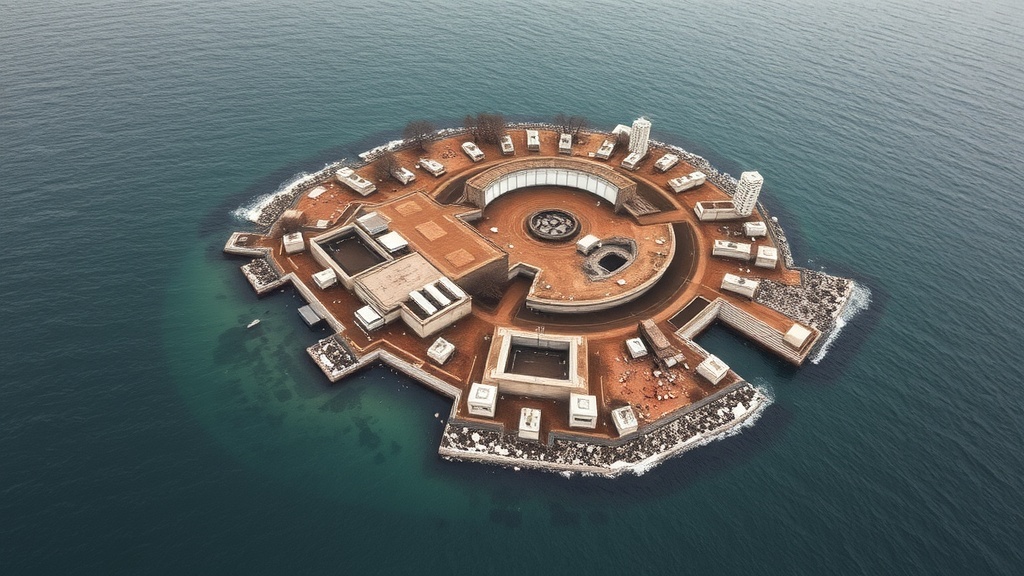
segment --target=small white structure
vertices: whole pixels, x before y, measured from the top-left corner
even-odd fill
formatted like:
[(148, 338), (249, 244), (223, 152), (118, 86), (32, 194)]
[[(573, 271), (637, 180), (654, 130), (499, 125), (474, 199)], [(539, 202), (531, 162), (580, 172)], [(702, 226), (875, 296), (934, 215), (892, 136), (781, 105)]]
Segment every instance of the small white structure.
[(493, 417), (495, 416), (498, 388), (495, 386), (474, 382), (471, 386), (467, 400), (468, 409), (470, 414), (478, 416)]
[(757, 201), (763, 182), (763, 177), (756, 171), (748, 171), (742, 173), (737, 185), (733, 198), (735, 209), (738, 215), (744, 217), (748, 216), (752, 213)]
[(589, 233), (576, 242), (577, 251), (584, 255), (587, 255), (595, 249), (601, 247), (601, 242), (599, 238)]
[(656, 170), (662, 173), (666, 172), (680, 162), (680, 158), (678, 155), (667, 153), (660, 158), (655, 164), (654, 166)]
[(798, 323), (794, 323), (784, 336), (785, 343), (798, 350), (802, 348), (808, 339), (812, 334), (811, 330)]
[(714, 355), (710, 355), (697, 366), (697, 373), (706, 379), (714, 385), (717, 385), (726, 375), (729, 369), (727, 365)]
[(615, 146), (615, 141), (610, 139), (605, 139), (600, 147), (595, 154), (595, 158), (605, 160), (609, 159), (614, 150)]
[(623, 168), (631, 171), (635, 171), (638, 168), (639, 164), (643, 159), (645, 155), (638, 152), (632, 152), (624, 158), (620, 165)]
[(438, 309), (418, 290), (414, 290), (408, 293), (408, 298), (415, 303), (426, 316), (431, 316), (437, 313)]
[(478, 162), (484, 159), (484, 154), (475, 143), (467, 141), (462, 144), (461, 147), (464, 153), (474, 162)]
[(572, 136), (567, 133), (561, 133), (559, 138), (558, 151), (561, 154), (571, 155), (572, 151)]
[(571, 393), (569, 401), (569, 424), (570, 428), (581, 428), (596, 429), (597, 417), (598, 412), (596, 396)]
[(618, 141), (622, 134), (628, 140), (631, 131), (631, 127), (623, 124), (618, 124), (612, 131), (612, 136)]
[(455, 345), (442, 338), (438, 337), (428, 349), (427, 353), (428, 357), (439, 365), (445, 364), (452, 356), (455, 353), (456, 349)]
[(767, 225), (763, 222), (747, 222), (743, 224), (743, 235), (749, 237), (763, 237), (767, 235)]
[(646, 356), (648, 351), (641, 338), (636, 337), (625, 340), (627, 350), (631, 358), (636, 359)]
[(445, 166), (441, 163), (435, 160), (427, 158), (419, 158), (417, 164), (418, 167), (426, 171), (436, 177), (443, 175), (446, 171)]
[(540, 145), (539, 130), (526, 130), (527, 142), (527, 147), (529, 151), (540, 151)]
[(385, 319), (370, 306), (366, 305), (356, 310), (354, 317), (361, 328), (368, 332), (381, 327), (385, 325)]
[(695, 171), (683, 176), (668, 180), (668, 184), (674, 192), (679, 193), (692, 189), (705, 183), (706, 179), (706, 175), (700, 171)]
[(541, 410), (533, 408), (525, 407), (521, 411), (518, 433), (519, 438), (531, 440), (539, 440), (539, 436), (541, 420)]
[(323, 186), (315, 186), (306, 196), (311, 199), (315, 199), (322, 195), (327, 189)]
[(305, 246), (303, 236), (301, 232), (295, 232), (290, 234), (285, 234), (283, 237), (283, 248), (287, 254), (294, 254), (303, 252), (305, 250)]
[(734, 220), (741, 217), (736, 213), (734, 202), (730, 201), (706, 201), (702, 202), (697, 202), (694, 208), (694, 211), (700, 221)]
[(636, 431), (638, 427), (638, 422), (632, 407), (627, 405), (613, 410), (611, 413), (613, 422), (620, 436), (622, 436)]
[(758, 247), (755, 263), (757, 267), (774, 269), (776, 266), (778, 258), (778, 250), (774, 247), (762, 245)]
[(376, 186), (369, 180), (360, 176), (351, 168), (346, 167), (337, 171), (335, 176), (338, 182), (347, 186), (354, 191), (363, 196), (367, 196), (376, 190)]
[(327, 268), (312, 275), (313, 280), (320, 289), (326, 289), (337, 282), (337, 275), (333, 268)]
[(386, 217), (375, 211), (359, 216), (356, 220), (357, 224), (372, 236), (388, 231), (390, 222)]
[(630, 132), (629, 149), (632, 153), (639, 153), (641, 158), (647, 155), (649, 144), (649, 139), (651, 128), (651, 122), (645, 118), (642, 117), (635, 120), (632, 125)]
[(502, 154), (508, 156), (514, 155), (515, 151), (513, 142), (510, 135), (507, 134), (501, 137), (500, 143)]
[(433, 284), (426, 284), (420, 291), (431, 300), (439, 308), (443, 308), (452, 304), (452, 300)]
[(721, 285), (721, 289), (735, 293), (752, 299), (759, 285), (759, 281), (741, 277), (728, 273), (724, 275)]
[(410, 183), (415, 180), (415, 174), (407, 168), (403, 167), (398, 167), (391, 171), (391, 174), (393, 177), (404, 185), (408, 185)]
[(738, 243), (730, 241), (715, 239), (713, 245), (712, 255), (717, 256), (736, 259), (745, 261), (749, 261), (751, 256), (751, 245), (746, 243)]
[(397, 252), (408, 247), (408, 242), (397, 231), (391, 231), (376, 238), (377, 242), (390, 253)]

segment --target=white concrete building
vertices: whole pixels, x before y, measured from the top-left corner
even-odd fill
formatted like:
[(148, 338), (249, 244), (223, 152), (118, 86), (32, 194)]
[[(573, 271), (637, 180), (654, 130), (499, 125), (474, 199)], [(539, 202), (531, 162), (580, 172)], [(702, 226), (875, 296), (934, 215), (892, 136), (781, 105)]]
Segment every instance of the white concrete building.
[(773, 269), (776, 267), (778, 259), (778, 250), (774, 247), (762, 245), (758, 247), (755, 263), (756, 267)]
[(784, 337), (784, 342), (797, 350), (801, 349), (812, 334), (811, 330), (798, 323), (794, 323), (792, 327), (787, 332)]
[(312, 278), (317, 286), (321, 289), (326, 289), (337, 282), (337, 276), (333, 268), (328, 268), (313, 274)]
[(498, 392), (497, 387), (489, 385), (474, 382), (471, 386), (467, 400), (468, 412), (473, 415), (489, 417), (493, 418), (495, 415)]
[(596, 429), (598, 411), (596, 396), (590, 395), (584, 395), (571, 393), (569, 403), (569, 424), (570, 428), (583, 428)]
[(739, 217), (736, 212), (733, 201), (705, 201), (703, 202), (697, 202), (694, 208), (694, 211), (700, 221), (736, 220)]
[(615, 141), (611, 139), (605, 139), (600, 147), (595, 154), (595, 158), (604, 160), (608, 160), (613, 152), (615, 147)]
[(756, 171), (748, 171), (742, 173), (737, 185), (733, 198), (735, 209), (738, 215), (744, 217), (751, 215), (756, 205), (761, 188), (763, 184), (763, 177)]
[(410, 183), (415, 180), (415, 174), (407, 168), (403, 167), (398, 167), (391, 171), (391, 174), (393, 177), (404, 185), (408, 185)]
[(379, 244), (390, 253), (397, 252), (408, 247), (408, 242), (397, 231), (391, 231), (376, 238)]
[(632, 359), (637, 359), (647, 355), (648, 351), (641, 338), (636, 337), (625, 340), (625, 342), (628, 353)]
[(572, 151), (572, 135), (567, 133), (561, 133), (559, 138), (558, 151), (560, 154), (571, 155)]
[(734, 242), (725, 240), (719, 240), (715, 239), (713, 245), (712, 255), (716, 256), (736, 259), (745, 261), (749, 261), (751, 256), (751, 244)]
[(624, 158), (620, 165), (623, 168), (631, 171), (635, 171), (638, 168), (639, 164), (644, 158), (644, 154), (637, 152), (632, 152)]
[(763, 237), (767, 235), (767, 225), (763, 222), (747, 222), (743, 224), (743, 235), (752, 238), (759, 237)]
[(362, 329), (368, 332), (381, 327), (385, 325), (385, 319), (370, 306), (368, 305), (355, 310), (354, 318)]
[(601, 247), (601, 241), (596, 235), (588, 234), (576, 242), (577, 251), (584, 255), (587, 255), (595, 249)]
[(288, 254), (294, 254), (303, 252), (305, 250), (305, 246), (303, 236), (301, 232), (295, 232), (290, 234), (285, 234), (282, 239), (284, 251)]
[(759, 285), (759, 281), (741, 277), (728, 273), (724, 275), (721, 285), (721, 289), (741, 295), (752, 299)]
[(612, 130), (612, 135), (617, 142), (622, 134), (628, 140), (631, 131), (631, 127), (623, 124), (619, 124)]
[(461, 147), (464, 153), (475, 163), (484, 159), (484, 154), (475, 143), (467, 141), (462, 144)]
[(655, 164), (655, 169), (662, 173), (666, 172), (680, 162), (680, 158), (678, 155), (667, 153), (660, 158)]
[(443, 175), (446, 171), (445, 166), (441, 163), (435, 160), (427, 158), (418, 158), (417, 167), (421, 168), (436, 177)]
[(646, 156), (649, 146), (649, 140), (651, 128), (651, 122), (645, 118), (642, 117), (635, 120), (632, 125), (630, 132), (629, 149), (631, 153), (639, 153), (641, 157)]
[(363, 196), (367, 196), (376, 190), (376, 186), (369, 180), (360, 176), (351, 168), (346, 167), (337, 171), (335, 175), (338, 182), (347, 186), (354, 191)]
[(389, 228), (390, 222), (387, 218), (376, 211), (372, 211), (360, 216), (356, 219), (356, 223), (368, 233), (372, 236), (386, 232)]
[(526, 130), (527, 144), (527, 149), (530, 151), (540, 151), (540, 145), (539, 130)]
[(521, 411), (518, 433), (519, 438), (531, 440), (539, 440), (539, 435), (541, 420), (541, 410), (533, 408), (525, 407)]
[(438, 337), (427, 350), (428, 357), (439, 365), (445, 364), (452, 356), (455, 353), (456, 349), (455, 345), (440, 337)]
[(627, 405), (613, 410), (611, 413), (613, 422), (620, 436), (622, 436), (636, 431), (638, 427), (638, 422), (632, 407)]
[(500, 143), (501, 149), (503, 155), (510, 156), (515, 154), (514, 144), (510, 135), (507, 134), (501, 137)]
[(729, 369), (727, 365), (714, 355), (710, 355), (697, 366), (697, 373), (713, 384), (716, 385), (725, 377)]
[(706, 175), (700, 171), (695, 171), (686, 175), (668, 180), (668, 184), (675, 193), (680, 193), (704, 184), (706, 180)]

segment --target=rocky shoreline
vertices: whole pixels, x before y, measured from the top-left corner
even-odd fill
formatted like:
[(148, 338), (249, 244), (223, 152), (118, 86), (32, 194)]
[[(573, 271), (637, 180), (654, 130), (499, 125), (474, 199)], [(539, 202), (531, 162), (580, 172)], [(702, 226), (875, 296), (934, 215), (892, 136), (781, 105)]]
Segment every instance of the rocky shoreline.
[(607, 476), (616, 476), (625, 472), (640, 474), (665, 459), (733, 433), (737, 426), (747, 422), (752, 423), (771, 402), (767, 394), (747, 383), (743, 384), (694, 409), (673, 417), (670, 421), (655, 423), (624, 439), (605, 443), (558, 438), (547, 444), (521, 440), (516, 434), (480, 429), (448, 423), (443, 434), (439, 453), (447, 459), (480, 461), (516, 469), (531, 468), (563, 473), (583, 473)]
[(801, 284), (793, 286), (770, 280), (762, 280), (754, 299), (757, 302), (776, 310), (797, 321), (814, 327), (823, 333), (830, 332), (849, 297), (853, 284), (852, 280), (834, 276), (818, 271), (803, 269), (801, 273)]

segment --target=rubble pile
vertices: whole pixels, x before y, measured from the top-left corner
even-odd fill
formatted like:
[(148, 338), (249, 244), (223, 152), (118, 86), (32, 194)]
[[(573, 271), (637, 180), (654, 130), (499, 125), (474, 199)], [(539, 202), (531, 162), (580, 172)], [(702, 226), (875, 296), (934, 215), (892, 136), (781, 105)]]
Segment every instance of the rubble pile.
[(501, 464), (557, 470), (572, 470), (579, 467), (603, 469), (609, 472), (641, 463), (653, 457), (669, 455), (699, 440), (711, 440), (751, 414), (755, 404), (762, 404), (767, 398), (750, 384), (745, 384), (708, 403), (681, 415), (671, 422), (653, 430), (644, 431), (617, 446), (558, 439), (549, 445), (519, 439), (516, 434), (460, 427), (448, 424), (442, 437), (441, 448), (446, 457), (461, 457), (488, 456), (487, 460)]
[(797, 321), (816, 328), (823, 333), (830, 331), (847, 298), (853, 282), (847, 279), (829, 275), (825, 273), (811, 270), (801, 270), (801, 285), (792, 286), (771, 280), (762, 280), (754, 300), (759, 303), (774, 309)]

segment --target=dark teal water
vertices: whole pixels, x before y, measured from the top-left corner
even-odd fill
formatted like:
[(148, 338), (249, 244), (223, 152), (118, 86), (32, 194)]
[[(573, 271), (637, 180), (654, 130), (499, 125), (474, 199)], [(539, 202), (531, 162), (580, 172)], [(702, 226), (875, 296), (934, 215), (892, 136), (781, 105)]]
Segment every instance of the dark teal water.
[[(0, 507), (0, 570), (4, 573), (442, 572), (504, 574), (539, 568), (599, 573), (1016, 574), (1024, 572), (1024, 399), (1021, 224), (1024, 174), (1024, 8), (1017, 0), (677, 2), (496, 3), (382, 2), (29, 3), (0, 0)], [(658, 137), (703, 153), (729, 172), (756, 168), (767, 178), (763, 199), (788, 229), (799, 263), (855, 278), (870, 291), (870, 306), (851, 320), (822, 361), (794, 370), (715, 329), (701, 341), (750, 379), (772, 388), (776, 401), (752, 429), (669, 462), (639, 478), (603, 480), (509, 471), (440, 461), (435, 453), (447, 402), (380, 367), (340, 386), (328, 386), (302, 352), (317, 336), (300, 323), (289, 291), (258, 301), (220, 247), (239, 223), (231, 213), (298, 174), (382, 142), (415, 117), (454, 120), (479, 110), (543, 120), (561, 112), (583, 114), (601, 129), (647, 114)], [(254, 316), (264, 319), (258, 330), (243, 329)]]

